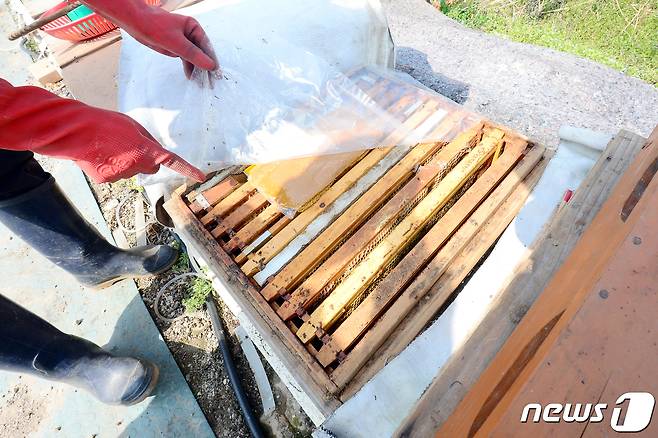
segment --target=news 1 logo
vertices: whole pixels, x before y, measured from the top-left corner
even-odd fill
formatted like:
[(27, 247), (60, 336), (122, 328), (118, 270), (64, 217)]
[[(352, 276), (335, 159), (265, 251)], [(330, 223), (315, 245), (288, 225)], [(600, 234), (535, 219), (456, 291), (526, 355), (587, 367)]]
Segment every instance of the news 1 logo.
[[(582, 423), (586, 422), (597, 423), (602, 422), (605, 418), (608, 407), (607, 403), (587, 403), (583, 404), (579, 403), (550, 403), (543, 406), (538, 403), (529, 403), (524, 407), (520, 419), (522, 423), (532, 422), (537, 424), (541, 421), (548, 423), (558, 423), (562, 421), (566, 423)], [(655, 399), (653, 395), (647, 392), (627, 392), (617, 398), (610, 417), (610, 427), (617, 432), (639, 432), (643, 430), (650, 424), (655, 404)], [(628, 400), (628, 404), (624, 411), (623, 404)]]

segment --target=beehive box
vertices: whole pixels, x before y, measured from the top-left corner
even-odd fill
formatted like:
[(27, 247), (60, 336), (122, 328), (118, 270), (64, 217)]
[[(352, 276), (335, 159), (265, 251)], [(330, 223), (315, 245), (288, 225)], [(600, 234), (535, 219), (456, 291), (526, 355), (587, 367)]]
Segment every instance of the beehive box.
[[(517, 213), (545, 166), (544, 149), (515, 133), (486, 121), (476, 119), (464, 130), (463, 118), (473, 116), (453, 109), (434, 126), (448, 141), (405, 147), (380, 148), (367, 151), (315, 199), (307, 209), (292, 218), (284, 215), (249, 183), (244, 174), (230, 175), (211, 187), (181, 187), (165, 206), (185, 239), (200, 254), (253, 321), (258, 331), (319, 407), (327, 414), (359, 389), (387, 360), (404, 349), (454, 296), (463, 281)], [(443, 103), (428, 100), (419, 105), (409, 100), (400, 106), (401, 116), (421, 126)]]

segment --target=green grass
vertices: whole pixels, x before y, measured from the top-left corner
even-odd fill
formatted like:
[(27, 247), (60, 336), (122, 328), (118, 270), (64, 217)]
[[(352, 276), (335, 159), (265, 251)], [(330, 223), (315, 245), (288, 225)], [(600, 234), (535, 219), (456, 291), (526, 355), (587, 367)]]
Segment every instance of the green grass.
[(646, 81), (658, 86), (658, 0), (500, 0), (496, 1), (478, 0), (458, 0), (449, 4), (444, 0), (431, 1), (447, 15), (467, 26), (507, 37), (511, 40), (548, 47), (590, 59)]

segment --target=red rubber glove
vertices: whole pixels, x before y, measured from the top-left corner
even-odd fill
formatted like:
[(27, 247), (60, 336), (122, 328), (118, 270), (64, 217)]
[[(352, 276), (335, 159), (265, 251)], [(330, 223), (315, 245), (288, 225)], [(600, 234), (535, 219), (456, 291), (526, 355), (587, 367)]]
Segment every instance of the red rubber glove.
[(204, 173), (173, 153), (165, 149), (138, 123), (121, 113), (94, 108), (75, 100), (62, 98), (38, 87), (15, 87), (0, 78), (0, 149), (20, 151), (27, 150), (44, 155), (73, 160), (95, 182), (111, 182), (140, 173), (152, 174), (158, 171), (161, 164), (185, 176), (201, 182), (205, 179)]
[(194, 67), (210, 71), (220, 69), (210, 41), (200, 24), (193, 18), (168, 12), (158, 7), (149, 6), (142, 0), (83, 0), (83, 3), (120, 26), (139, 42), (162, 54), (173, 57), (180, 57), (183, 62), (184, 72), (189, 80)]

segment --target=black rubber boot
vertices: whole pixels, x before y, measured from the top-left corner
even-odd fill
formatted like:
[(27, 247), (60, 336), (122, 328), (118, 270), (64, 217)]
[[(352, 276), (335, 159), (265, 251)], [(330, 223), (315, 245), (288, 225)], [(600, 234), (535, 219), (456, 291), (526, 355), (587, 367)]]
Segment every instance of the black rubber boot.
[(125, 278), (136, 278), (158, 274), (167, 270), (175, 263), (178, 253), (174, 248), (164, 245), (157, 246), (151, 245), (122, 250), (110, 244), (84, 219), (63, 193), (52, 177), (31, 191), (7, 200), (0, 201), (0, 220), (13, 232), (55, 264), (72, 274), (84, 285), (96, 288), (105, 288)]
[(115, 356), (89, 341), (62, 332), (41, 318), (0, 295), (0, 369), (36, 375), (45, 378), (70, 384), (88, 391), (101, 401), (108, 404), (129, 405), (139, 403), (151, 394), (157, 383), (159, 371), (156, 365), (148, 361), (136, 358)]

